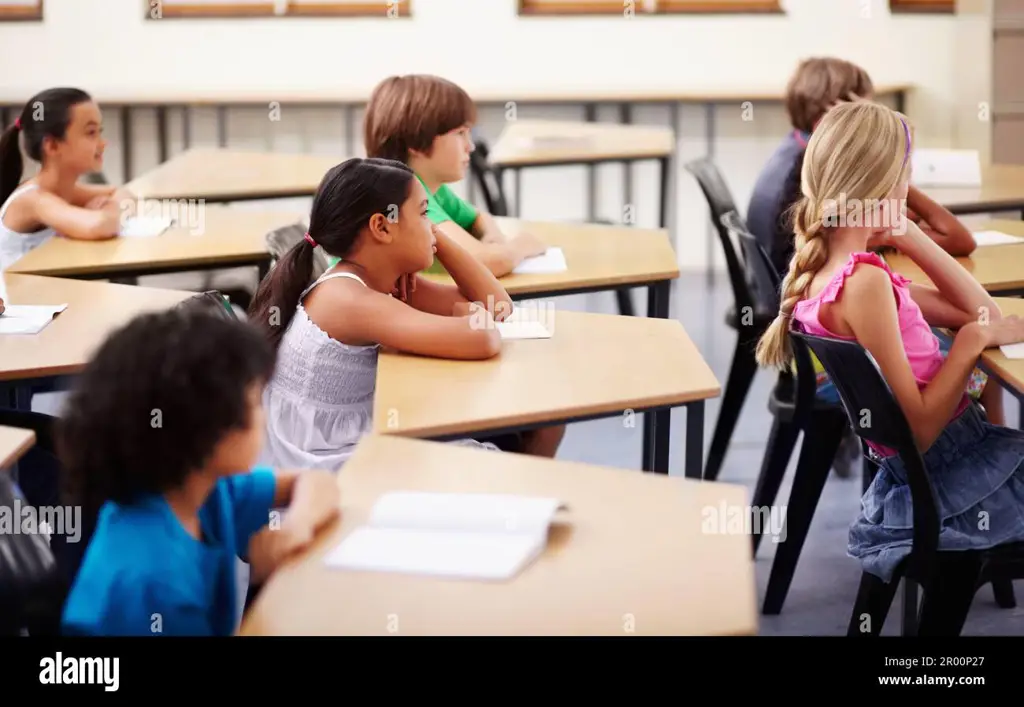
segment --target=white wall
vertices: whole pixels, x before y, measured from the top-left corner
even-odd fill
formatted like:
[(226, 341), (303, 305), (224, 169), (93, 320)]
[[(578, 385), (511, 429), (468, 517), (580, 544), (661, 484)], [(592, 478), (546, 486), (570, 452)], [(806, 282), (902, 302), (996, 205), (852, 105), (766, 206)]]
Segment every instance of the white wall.
[[(680, 90), (781, 88), (800, 57), (825, 53), (862, 63), (877, 83), (909, 82), (917, 85), (906, 106), (924, 144), (948, 145), (957, 139), (959, 121), (974, 120), (957, 97), (955, 17), (890, 15), (887, 0), (783, 0), (785, 16), (686, 16), (645, 18), (517, 18), (514, 0), (414, 0), (412, 19), (330, 19), (144, 20), (142, 0), (46, 0), (44, 23), (0, 23), (0, 99), (23, 98), (52, 85), (78, 85), (98, 96), (253, 92), (272, 97), (274, 91), (366, 90), (391, 73), (428, 72), (444, 75), (471, 89), (520, 91), (578, 86), (606, 90), (618, 87)], [(341, 109), (285, 109), (280, 122), (271, 122), (263, 108), (234, 109), (229, 116), (229, 146), (344, 155), (345, 139)], [(718, 106), (715, 118), (716, 154), (743, 211), (757, 170), (788, 126), (780, 105), (757, 105), (752, 122), (742, 120), (739, 105)], [(585, 217), (586, 174), (582, 168), (559, 168), (524, 172), (523, 218), (574, 219)], [(688, 174), (680, 173), (674, 207), (678, 210), (676, 241), (681, 266), (700, 268), (705, 264), (708, 220), (703, 201)], [(706, 154), (704, 106), (686, 104), (679, 113), (679, 162)], [(634, 200), (641, 225), (657, 225), (656, 170), (641, 165), (635, 171)], [(137, 110), (133, 124), (136, 174), (156, 164), (152, 111)], [(601, 168), (599, 216), (616, 219), (621, 213), (620, 167)], [(215, 144), (215, 113), (210, 109), (193, 109), (192, 144)], [(108, 112), (108, 177), (121, 179), (117, 116)], [(519, 117), (582, 118), (582, 107), (519, 106)], [(492, 142), (499, 134), (505, 117), (499, 107), (482, 112), (480, 130)], [(635, 123), (668, 124), (668, 108), (653, 106), (634, 109)], [(181, 147), (180, 115), (171, 120), (172, 154)], [(616, 106), (607, 106), (598, 119), (617, 120)], [(355, 124), (359, 143), (360, 111)]]

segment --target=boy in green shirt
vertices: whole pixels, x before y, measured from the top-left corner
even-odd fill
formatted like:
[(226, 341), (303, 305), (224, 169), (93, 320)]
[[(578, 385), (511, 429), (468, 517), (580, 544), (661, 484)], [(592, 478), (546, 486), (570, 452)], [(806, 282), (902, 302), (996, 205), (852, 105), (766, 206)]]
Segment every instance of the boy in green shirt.
[[(447, 185), (463, 180), (474, 147), (470, 129), (476, 118), (476, 109), (469, 95), (455, 84), (437, 77), (421, 75), (388, 77), (375, 88), (368, 103), (364, 126), (364, 140), (367, 157), (394, 160), (404, 163), (414, 171), (427, 192), (428, 200), (423, 216), (490, 269), (497, 278), (508, 274), (526, 258), (544, 253), (548, 247), (532, 235), (524, 233), (509, 237), (501, 232), (492, 216), (477, 209), (454, 193)], [(554, 426), (478, 440), (492, 442), (505, 451), (554, 458), (564, 435), (565, 426)], [(436, 258), (427, 272), (445, 272)], [(396, 291), (403, 286), (396, 282)], [(333, 258), (331, 268), (338, 262)]]
[[(473, 146), (470, 130), (476, 119), (476, 108), (465, 90), (448, 81), (432, 75), (391, 76), (375, 88), (368, 103), (364, 127), (364, 142), (367, 156), (400, 161), (412, 168), (428, 193), (427, 218), (489, 268), (496, 278), (508, 274), (526, 258), (544, 253), (548, 247), (532, 235), (523, 233), (510, 237), (502, 233), (491, 215), (480, 211), (453, 192), (448, 185), (462, 180), (465, 176)], [(437, 260), (427, 272), (445, 272)]]

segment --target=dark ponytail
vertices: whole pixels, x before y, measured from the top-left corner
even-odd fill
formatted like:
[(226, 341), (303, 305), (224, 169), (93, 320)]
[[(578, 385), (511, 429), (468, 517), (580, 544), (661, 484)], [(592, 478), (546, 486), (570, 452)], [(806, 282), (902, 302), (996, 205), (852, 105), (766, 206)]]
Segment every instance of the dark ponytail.
[(249, 321), (264, 331), (276, 349), (294, 316), (304, 289), (309, 286), (312, 277), (314, 260), (314, 242), (329, 255), (342, 259), (351, 253), (361, 233), (375, 214), (388, 215), (408, 198), (415, 175), (404, 163), (389, 160), (372, 158), (352, 158), (330, 169), (320, 183), (312, 205), (308, 236), (284, 254), (266, 278), (261, 282), (249, 308)]
[(70, 121), (73, 106), (93, 100), (88, 93), (74, 88), (54, 88), (38, 93), (28, 101), (15, 123), (4, 130), (0, 142), (0, 204), (4, 203), (20, 184), (23, 171), (23, 162), (18, 140), (21, 135), (26, 154), (35, 161), (42, 163), (44, 140), (48, 137), (58, 140), (64, 140)]

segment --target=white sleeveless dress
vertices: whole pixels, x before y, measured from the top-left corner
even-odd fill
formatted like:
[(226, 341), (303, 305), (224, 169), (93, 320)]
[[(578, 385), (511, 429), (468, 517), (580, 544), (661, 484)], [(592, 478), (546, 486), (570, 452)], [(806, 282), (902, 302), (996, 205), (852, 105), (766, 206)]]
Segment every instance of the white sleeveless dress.
[[(280, 468), (338, 470), (351, 455), (361, 438), (372, 430), (373, 402), (379, 345), (359, 346), (346, 345), (332, 338), (309, 318), (302, 304), (306, 295), (320, 283), (333, 278), (351, 278), (366, 286), (358, 276), (344, 271), (323, 275), (302, 293), (296, 312), (280, 342), (275, 373), (263, 394), (266, 428), (260, 464)], [(499, 451), (495, 445), (471, 440), (460, 440), (451, 443)]]
[(53, 228), (45, 228), (39, 231), (27, 234), (14, 231), (5, 225), (6, 211), (11, 203), (22, 194), (39, 186), (35, 184), (28, 184), (15, 190), (0, 208), (0, 272), (4, 271), (23, 256), (57, 234)]

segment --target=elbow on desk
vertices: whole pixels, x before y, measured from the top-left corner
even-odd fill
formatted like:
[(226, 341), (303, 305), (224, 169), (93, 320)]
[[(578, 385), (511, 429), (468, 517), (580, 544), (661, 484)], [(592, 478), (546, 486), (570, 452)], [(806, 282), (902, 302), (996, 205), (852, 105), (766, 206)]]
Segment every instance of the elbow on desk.
[(465, 343), (464, 351), (466, 358), (476, 360), (486, 360), (496, 356), (501, 352), (502, 340), (499, 330), (493, 327), (472, 330)]

